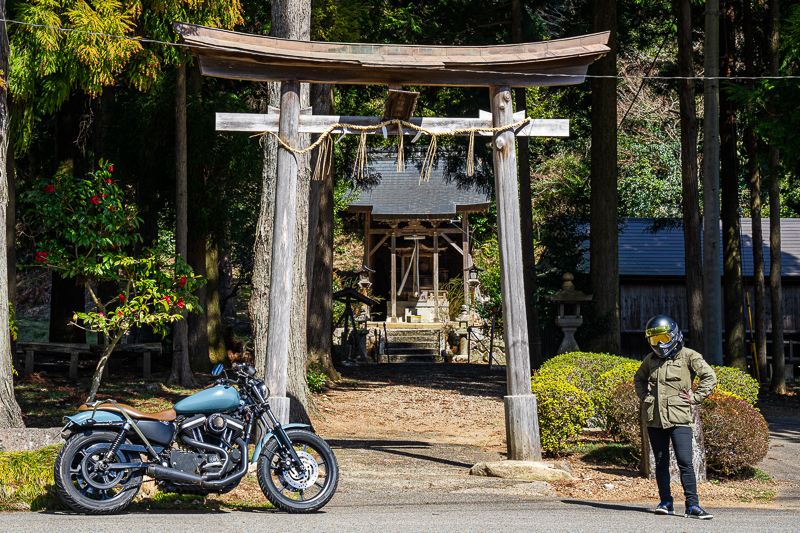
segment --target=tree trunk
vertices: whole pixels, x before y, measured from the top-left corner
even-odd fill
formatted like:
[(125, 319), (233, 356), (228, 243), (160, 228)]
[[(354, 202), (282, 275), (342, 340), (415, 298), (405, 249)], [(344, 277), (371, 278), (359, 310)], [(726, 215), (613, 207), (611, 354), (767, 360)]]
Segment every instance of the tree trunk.
[(221, 314), (225, 317), (236, 317), (235, 307), (236, 289), (234, 288), (233, 269), (231, 258), (231, 250), (229, 245), (226, 246), (220, 250), (220, 259), (218, 267), (219, 275), (219, 294)]
[[(780, 394), (786, 394), (784, 343), (783, 305), (781, 271), (781, 243), (780, 224), (781, 220), (780, 193), (780, 186), (781, 174), (779, 152), (775, 144), (771, 143), (769, 150), (769, 167), (770, 171), (769, 194), (770, 220), (770, 289), (772, 332), (772, 376), (771, 391)], [(779, 36), (779, 24), (780, 20), (779, 9), (780, 4), (779, 0), (768, 0), (769, 12), (767, 37), (769, 68), (769, 76), (780, 76)]]
[(208, 351), (208, 356), (212, 366), (219, 364), (228, 364), (227, 353), (222, 333), (222, 317), (220, 305), (219, 280), (219, 247), (215, 242), (207, 245), (205, 270), (207, 282), (205, 303)]
[[(725, 358), (725, 365), (747, 372), (744, 319), (740, 227), (736, 127), (737, 129), (736, 106), (725, 89), (720, 94), (720, 150), (721, 168), (720, 172), (722, 229), (724, 314)], [(726, 77), (734, 77), (736, 73), (735, 64), (736, 56), (734, 4), (729, 0), (724, 5), (720, 75)]]
[[(529, 137), (522, 136), (517, 138), (520, 211), (521, 219), (521, 243), (526, 311), (529, 339), (530, 361), (531, 369), (536, 369), (543, 363), (538, 314), (536, 305), (538, 288), (536, 274), (536, 259), (534, 241), (529, 142)], [(522, 18), (520, 0), (512, 0), (511, 5), (512, 17), (512, 43), (523, 43), (522, 26)], [(516, 111), (527, 111), (526, 92), (525, 88), (516, 88), (514, 92)]]
[[(176, 229), (175, 233), (176, 253), (186, 260), (187, 256), (188, 225), (187, 218), (187, 149), (186, 126), (186, 66), (184, 62), (176, 69), (175, 108), (176, 113), (175, 134), (176, 170), (175, 174), (176, 184)], [(172, 369), (166, 384), (180, 383), (183, 387), (196, 387), (197, 385), (191, 370), (189, 358), (187, 322), (185, 318), (176, 322), (173, 329), (173, 358)], [(183, 316), (187, 314), (184, 309)]]
[[(619, 307), (618, 217), (617, 174), (617, 107), (616, 80), (612, 78), (593, 78), (591, 82), (592, 108), (590, 231), (590, 272), (592, 287), (597, 299), (596, 316), (607, 322), (607, 331), (599, 337), (595, 350), (616, 354), (621, 353), (621, 341)], [(597, 32), (610, 30), (609, 53), (594, 63), (591, 68), (594, 75), (613, 76), (617, 75), (617, 60), (616, 31), (617, 23), (616, 2), (612, 0), (592, 0), (593, 31)]]
[[(334, 366), (331, 353), (332, 345), (332, 285), (334, 206), (333, 191), (332, 152), (327, 150), (326, 161), (319, 163), (329, 170), (312, 182), (310, 187), (318, 189), (314, 195), (318, 198), (316, 231), (313, 240), (309, 230), (309, 249), (313, 248), (313, 262), (309, 277), (309, 306), (307, 336), (308, 340), (309, 361), (317, 363), (330, 379), (336, 381), (340, 380), (341, 376)], [(334, 114), (332, 86), (328, 84), (312, 85), (312, 104), (314, 108), (314, 114)], [(313, 172), (319, 152), (315, 151), (311, 167)], [(316, 209), (312, 203), (310, 210)]]
[[(192, 372), (209, 372), (211, 368), (211, 362), (209, 354), (209, 346), (207, 334), (207, 305), (208, 283), (193, 292), (198, 298), (199, 305), (203, 308), (203, 312), (189, 313), (187, 318), (189, 355), (189, 359)], [(207, 278), (206, 268), (207, 262), (207, 245), (205, 235), (195, 231), (190, 231), (188, 242), (188, 261), (195, 274)], [(193, 223), (191, 229), (195, 229)]]
[[(751, 310), (751, 338), (755, 334), (755, 352), (754, 365), (758, 365), (758, 375), (760, 384), (765, 382), (768, 374), (767, 365), (766, 327), (765, 312), (765, 269), (763, 253), (762, 213), (761, 204), (761, 189), (758, 142), (754, 130), (754, 126), (751, 121), (746, 127), (745, 136), (745, 144), (748, 157), (748, 181), (750, 192), (750, 207), (752, 226), (753, 260), (753, 282), (754, 302), (750, 304), (755, 308)], [(743, 11), (743, 23), (745, 59), (745, 76), (751, 78), (755, 76), (754, 33), (752, 21), (752, 9), (751, 0), (744, 0)], [(751, 80), (747, 83), (752, 91), (755, 87), (755, 81)]]
[[(8, 203), (6, 223), (6, 239), (8, 278), (8, 299), (10, 304), (16, 312), (18, 308), (17, 287), (17, 260), (15, 243), (16, 239), (16, 180), (14, 146), (13, 136), (8, 134), (8, 148), (6, 154), (6, 171), (8, 191)], [(22, 363), (17, 353), (16, 346), (16, 340), (11, 338), (11, 354), (14, 368), (22, 368)]]
[[(697, 149), (697, 117), (694, 82), (691, 78), (678, 81), (680, 112), (683, 227), (684, 236), (686, 293), (688, 316), (688, 324), (681, 325), (689, 330), (688, 346), (698, 350), (703, 350), (703, 286), (702, 263), (701, 226), (699, 203), (698, 164)], [(677, 0), (678, 62), (678, 76), (686, 78), (694, 77), (691, 8), (689, 0)]]
[[(8, 302), (9, 298), (8, 283), (0, 283), (0, 429), (24, 427), (19, 406), (16, 401), (14, 393)], [(10, 118), (7, 93), (10, 51), (6, 25), (3, 20), (0, 24), (0, 75), (3, 83), (0, 89), (0, 170), (4, 175), (0, 175), (0, 215), (6, 222), (8, 228), (9, 204), (9, 181), (14, 179), (8, 175), (6, 156), (8, 152), (10, 131)], [(6, 242), (0, 243), (0, 279), (9, 279), (8, 266), (8, 231), (1, 233)], [(0, 0), (0, 14), (5, 20), (6, 12), (5, 0)], [(2, 254), (7, 256), (3, 259)]]
[(706, 79), (704, 85), (704, 113), (703, 198), (704, 220), (703, 249), (704, 295), (704, 336), (705, 346), (703, 354), (708, 362), (715, 365), (722, 365), (722, 303), (721, 284), (719, 267), (720, 263), (719, 224), (720, 213), (719, 194), (719, 145), (718, 92), (719, 82), (717, 78), (719, 69), (718, 49), (718, 0), (706, 0), (705, 40), (704, 45), (704, 64)]

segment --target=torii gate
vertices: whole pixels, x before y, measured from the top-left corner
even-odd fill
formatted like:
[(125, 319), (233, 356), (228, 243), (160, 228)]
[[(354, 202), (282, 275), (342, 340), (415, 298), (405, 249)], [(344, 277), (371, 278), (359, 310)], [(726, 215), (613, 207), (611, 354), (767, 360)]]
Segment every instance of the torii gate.
[[(202, 75), (245, 80), (281, 82), (280, 114), (217, 114), (217, 130), (253, 132), (277, 131), (281, 141), (296, 150), (300, 133), (322, 133), (336, 123), (377, 125), (382, 118), (301, 115), (300, 102), (300, 82), (390, 85), (475, 86), (490, 87), (491, 118), (417, 118), (410, 121), (433, 132), (472, 128), (500, 128), (514, 124), (511, 87), (579, 84), (584, 81), (588, 65), (608, 52), (608, 32), (536, 43), (474, 47), (357, 44), (296, 41), (240, 33), (176, 22), (174, 28), (199, 59)], [(530, 136), (568, 136), (568, 120), (534, 120), (514, 132), (508, 129), (493, 134), (493, 153), (498, 224), (501, 286), (507, 365), (507, 395), (504, 399), (509, 460), (542, 460), (535, 397), (532, 393), (528, 338), (523, 283), (515, 134)], [(298, 164), (295, 154), (279, 145), (277, 159), (276, 200), (272, 257), (266, 381), (273, 394), (269, 402), (282, 424), (289, 421), (289, 400), (286, 394), (291, 291)], [(399, 134), (398, 127), (387, 126), (387, 133)], [(404, 128), (403, 134), (417, 133)]]

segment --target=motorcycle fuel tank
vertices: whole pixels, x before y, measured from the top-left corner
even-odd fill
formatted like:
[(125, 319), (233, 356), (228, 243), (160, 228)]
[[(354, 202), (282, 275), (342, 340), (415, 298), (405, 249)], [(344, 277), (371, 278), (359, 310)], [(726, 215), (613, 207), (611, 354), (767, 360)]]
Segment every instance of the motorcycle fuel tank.
[(240, 404), (240, 398), (237, 389), (233, 387), (220, 385), (209, 388), (194, 394), (176, 403), (173, 408), (179, 414), (185, 414), (225, 412), (235, 410)]

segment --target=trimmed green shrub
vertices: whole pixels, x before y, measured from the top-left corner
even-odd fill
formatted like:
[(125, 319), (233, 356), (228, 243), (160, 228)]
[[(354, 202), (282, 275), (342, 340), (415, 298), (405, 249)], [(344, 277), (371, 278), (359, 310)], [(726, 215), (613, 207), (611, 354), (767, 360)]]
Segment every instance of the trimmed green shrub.
[(563, 373), (564, 379), (588, 394), (596, 404), (601, 405), (603, 392), (599, 378), (603, 374), (621, 365), (633, 362), (628, 358), (602, 353), (580, 352), (572, 352), (559, 355), (545, 362), (539, 371), (544, 375), (559, 375), (558, 372)]
[(537, 399), (539, 423), (542, 446), (543, 451), (557, 453), (567, 448), (571, 442), (578, 438), (587, 420), (594, 412), (593, 403), (587, 394), (568, 382), (561, 380), (553, 380), (548, 377), (534, 377), (532, 381), (532, 390)]
[(624, 380), (616, 383), (609, 393), (607, 415), (607, 428), (610, 433), (624, 442), (628, 442), (637, 447), (641, 448), (640, 409), (640, 402), (635, 392), (633, 380)]
[(755, 405), (758, 399), (759, 386), (756, 380), (744, 372), (738, 369), (730, 367), (720, 367), (714, 366), (713, 369), (717, 375), (718, 383), (714, 392), (721, 392), (731, 394), (747, 401), (752, 405)]
[(730, 395), (714, 393), (701, 405), (700, 414), (704, 431), (704, 439), (708, 467), (720, 473), (732, 474), (748, 466), (754, 466), (765, 458), (769, 448), (769, 432), (767, 424), (762, 415), (746, 400)]

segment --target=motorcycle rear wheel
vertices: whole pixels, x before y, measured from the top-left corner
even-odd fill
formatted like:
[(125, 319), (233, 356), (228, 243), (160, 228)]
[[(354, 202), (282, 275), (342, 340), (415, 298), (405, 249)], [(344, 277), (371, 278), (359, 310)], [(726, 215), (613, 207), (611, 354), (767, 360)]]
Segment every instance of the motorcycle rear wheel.
[[(70, 438), (58, 453), (54, 467), (54, 478), (57, 491), (66, 504), (75, 511), (88, 514), (110, 514), (118, 512), (126, 508), (138, 493), (142, 482), (143, 471), (139, 469), (115, 470), (104, 470), (99, 465), (100, 458), (106, 454), (118, 433), (110, 431), (88, 430)], [(132, 462), (141, 460), (139, 455), (128, 452), (118, 451), (111, 462)]]
[(259, 485), (267, 498), (276, 508), (289, 513), (307, 513), (317, 511), (329, 502), (335, 493), (339, 477), (338, 464), (332, 450), (324, 440), (313, 433), (303, 430), (288, 430), (287, 434), (292, 442), (295, 450), (307, 468), (302, 472), (295, 469), (286, 469), (285, 464), (286, 458), (281, 456), (280, 446), (274, 438), (270, 439), (258, 459), (257, 467)]

